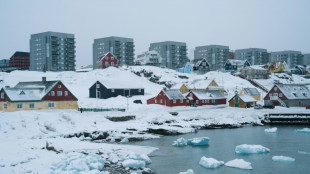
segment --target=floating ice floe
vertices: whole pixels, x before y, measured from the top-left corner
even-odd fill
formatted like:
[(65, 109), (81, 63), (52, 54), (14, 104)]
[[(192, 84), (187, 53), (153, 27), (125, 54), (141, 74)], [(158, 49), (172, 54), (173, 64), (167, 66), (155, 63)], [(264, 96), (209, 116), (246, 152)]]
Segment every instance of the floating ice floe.
[(278, 128), (275, 127), (271, 128), (265, 129), (265, 132), (270, 133), (277, 133), (277, 129)]
[(310, 152), (300, 151), (298, 151), (299, 154), (310, 155)]
[(191, 169), (189, 169), (185, 172), (181, 172), (178, 174), (195, 174), (193, 170)]
[(53, 164), (49, 173), (49, 174), (64, 173), (81, 173), (86, 172), (94, 174), (105, 174), (105, 172), (99, 172), (103, 169), (105, 162), (105, 160), (98, 155), (91, 153), (87, 155), (75, 153), (70, 153), (69, 155), (68, 153), (68, 158), (61, 161)]
[(130, 159), (143, 161), (147, 164), (151, 164), (152, 161), (151, 160), (146, 154), (140, 154), (132, 152), (130, 152), (126, 154), (124, 158), (124, 160)]
[(302, 128), (304, 129), (299, 129), (295, 130), (296, 132), (301, 133), (310, 133), (310, 128)]
[(204, 167), (207, 168), (217, 168), (224, 164), (224, 162), (223, 161), (219, 161), (213, 158), (206, 158), (204, 155), (200, 160), (199, 164)]
[(144, 168), (146, 164), (145, 162), (141, 160), (127, 159), (128, 160), (124, 160), (122, 163), (123, 167), (127, 168), (136, 169)]
[(252, 154), (256, 153), (258, 154), (265, 153), (269, 153), (270, 149), (267, 148), (260, 145), (253, 145), (244, 144), (236, 146), (235, 151), (236, 153), (241, 154)]
[(291, 157), (283, 156), (273, 156), (272, 159), (273, 161), (278, 162), (284, 163), (293, 162), (295, 161), (295, 159)]
[(187, 140), (182, 137), (180, 138), (175, 141), (174, 141), (172, 145), (178, 147), (182, 147), (187, 145)]
[(124, 137), (126, 138), (124, 138), (119, 142), (122, 144), (127, 144), (129, 142), (128, 138)]
[(203, 146), (208, 145), (209, 139), (208, 137), (197, 137), (199, 138), (188, 139), (188, 142), (186, 142), (190, 145), (195, 146)]
[(226, 163), (225, 162), (225, 166), (237, 168), (244, 169), (253, 169), (250, 162), (245, 161), (242, 159), (235, 159), (230, 161)]

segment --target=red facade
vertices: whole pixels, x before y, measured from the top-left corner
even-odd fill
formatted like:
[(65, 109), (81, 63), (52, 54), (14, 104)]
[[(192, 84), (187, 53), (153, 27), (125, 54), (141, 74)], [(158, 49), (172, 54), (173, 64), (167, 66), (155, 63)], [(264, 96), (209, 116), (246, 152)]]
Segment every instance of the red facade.
[(108, 53), (104, 56), (100, 56), (99, 59), (98, 64), (98, 68), (106, 68), (110, 66), (118, 66), (118, 60), (112, 53)]
[(196, 104), (197, 106), (210, 105), (226, 104), (226, 98), (220, 99), (199, 99), (192, 91), (185, 97), (188, 98), (190, 97), (194, 99), (192, 100), (190, 100), (190, 104)]
[(9, 65), (12, 67), (16, 67), (22, 69), (29, 69), (30, 63), (30, 54), (26, 52), (16, 52), (10, 59), (9, 61)]
[(147, 100), (147, 104), (156, 104), (163, 105), (171, 107), (178, 106), (186, 106), (190, 104), (188, 103), (187, 103), (186, 99), (180, 100), (182, 99), (175, 99), (175, 102), (171, 99), (168, 98), (162, 90), (156, 97), (152, 98)]
[(7, 95), (6, 94), (3, 89), (1, 89), (0, 94), (0, 102), (4, 102), (9, 101), (9, 99)]
[[(281, 99), (282, 100), (288, 100), (287, 98), (281, 90), (275, 85), (273, 87), (267, 94), (264, 98), (264, 100), (273, 100), (272, 97), (277, 97)], [(276, 98), (273, 102), (274, 107), (275, 106), (279, 106), (280, 104), (277, 100)]]
[(63, 82), (58, 82), (57, 85), (54, 86), (45, 97), (43, 97), (42, 101), (77, 101), (77, 100), (73, 95), (62, 83)]

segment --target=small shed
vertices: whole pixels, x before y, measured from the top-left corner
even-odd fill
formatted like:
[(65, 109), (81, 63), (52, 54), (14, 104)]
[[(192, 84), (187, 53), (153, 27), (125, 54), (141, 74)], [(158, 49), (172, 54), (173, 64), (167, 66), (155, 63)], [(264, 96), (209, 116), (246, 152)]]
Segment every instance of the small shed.
[(229, 102), (229, 106), (232, 107), (248, 108), (255, 105), (257, 101), (252, 96), (245, 94), (236, 94), (227, 102)]

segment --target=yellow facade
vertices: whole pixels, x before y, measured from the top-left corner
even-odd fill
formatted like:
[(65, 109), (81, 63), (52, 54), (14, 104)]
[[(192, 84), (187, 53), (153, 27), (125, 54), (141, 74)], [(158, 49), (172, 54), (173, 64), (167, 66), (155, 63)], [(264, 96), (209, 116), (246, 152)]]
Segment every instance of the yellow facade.
[(285, 71), (285, 67), (283, 63), (281, 62), (280, 61), (278, 66), (279, 67), (277, 67), (275, 62), (271, 62), (269, 68), (268, 67), (268, 72), (272, 73), (276, 73), (283, 72)]
[(209, 87), (210, 86), (214, 87), (218, 86), (218, 85), (213, 79), (208, 86)]
[(183, 84), (180, 88), (179, 91), (183, 94), (189, 92), (189, 90), (187, 86)]
[[(251, 95), (252, 97), (258, 101), (262, 100), (261, 99), (261, 96), (259, 95)], [(248, 94), (249, 95), (243, 88), (240, 92), (240, 94)]]
[[(39, 102), (0, 102), (0, 110), (6, 112), (10, 112), (26, 110), (33, 110), (52, 109), (78, 109), (78, 105), (77, 101), (41, 101)], [(54, 107), (49, 107), (49, 103), (54, 103)], [(17, 108), (18, 103), (19, 104), (22, 104), (22, 108)], [(30, 104), (34, 104), (34, 108), (30, 108)], [(7, 104), (7, 108), (4, 108), (4, 104)]]

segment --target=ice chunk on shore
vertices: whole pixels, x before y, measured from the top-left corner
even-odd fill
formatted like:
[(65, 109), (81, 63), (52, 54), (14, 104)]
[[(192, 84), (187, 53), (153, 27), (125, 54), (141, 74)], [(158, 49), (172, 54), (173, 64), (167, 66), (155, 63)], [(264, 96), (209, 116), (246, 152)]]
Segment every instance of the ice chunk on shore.
[(286, 156), (273, 156), (272, 159), (273, 161), (278, 162), (286, 163), (290, 162), (294, 162), (296, 160), (294, 158)]
[(141, 160), (127, 159), (128, 160), (124, 160), (122, 163), (123, 167), (128, 168), (135, 169), (144, 168), (146, 164), (145, 162)]
[(304, 129), (299, 129), (295, 130), (296, 132), (301, 133), (310, 133), (310, 128), (302, 128)]
[(271, 128), (265, 129), (265, 132), (270, 133), (277, 133), (277, 129), (278, 128), (275, 127)]
[(187, 140), (182, 137), (180, 138), (175, 141), (174, 141), (172, 145), (178, 147), (183, 147), (187, 145)]
[(267, 148), (260, 145), (253, 145), (244, 144), (236, 146), (235, 151), (236, 153), (241, 154), (251, 154), (255, 153), (259, 154), (264, 153), (269, 153), (270, 149)]
[(224, 164), (224, 162), (223, 161), (219, 161), (213, 158), (206, 158), (204, 155), (200, 160), (199, 164), (204, 167), (207, 168), (217, 168)]
[(151, 160), (146, 154), (140, 154), (132, 152), (129, 152), (124, 158), (124, 159), (128, 159), (139, 160), (143, 161), (147, 164), (151, 164), (152, 161)]
[(244, 169), (253, 169), (250, 162), (245, 161), (242, 159), (235, 159), (230, 161), (226, 163), (225, 162), (225, 166), (237, 168)]
[(190, 145), (195, 146), (203, 146), (208, 145), (209, 139), (208, 137), (197, 137), (199, 138), (188, 139), (188, 142), (186, 142)]
[(122, 144), (127, 144), (129, 142), (128, 138), (124, 137), (126, 138), (124, 138), (119, 142)]
[(189, 169), (185, 172), (181, 172), (178, 174), (195, 174), (193, 170), (191, 169)]

